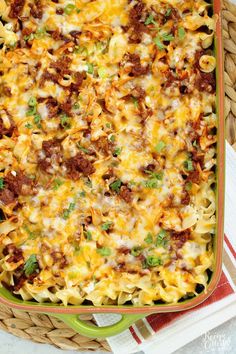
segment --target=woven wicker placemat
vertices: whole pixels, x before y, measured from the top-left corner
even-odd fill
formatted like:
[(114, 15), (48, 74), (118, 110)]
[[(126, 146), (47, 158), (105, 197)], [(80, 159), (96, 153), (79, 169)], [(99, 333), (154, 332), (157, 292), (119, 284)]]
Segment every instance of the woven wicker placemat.
[[(93, 351), (112, 351), (106, 341), (101, 339), (91, 339), (78, 334), (62, 322), (52, 317), (44, 315), (24, 312), (8, 308), (0, 304), (0, 329), (11, 333), (16, 336), (37, 342), (51, 344), (59, 348), (66, 350), (84, 351), (88, 350)], [(226, 138), (236, 151), (236, 6), (226, 0), (223, 0), (223, 31), (225, 51), (225, 106), (226, 128)], [(92, 315), (85, 315), (80, 318), (94, 323)]]
[(226, 137), (228, 141), (233, 147), (236, 151), (236, 6), (228, 1), (224, 0), (223, 3), (223, 31), (225, 54), (225, 106), (226, 128)]

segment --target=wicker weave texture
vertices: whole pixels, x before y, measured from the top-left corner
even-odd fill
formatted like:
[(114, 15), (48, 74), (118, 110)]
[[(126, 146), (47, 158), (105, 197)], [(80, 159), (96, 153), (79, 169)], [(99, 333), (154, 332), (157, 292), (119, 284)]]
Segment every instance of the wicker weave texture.
[[(7, 308), (6, 306), (0, 305), (0, 329), (11, 333), (12, 334), (21, 338), (31, 340), (35, 342), (42, 343), (51, 344), (59, 348), (66, 350), (87, 351), (85, 350), (96, 351), (110, 351), (109, 346), (105, 340), (99, 339), (93, 339), (85, 337), (77, 333), (59, 320), (55, 318), (40, 314), (23, 312), (18, 310)], [(79, 316), (86, 321), (93, 322), (92, 315)]]
[[(36, 342), (51, 344), (57, 347), (65, 350), (86, 351), (111, 351), (107, 342), (100, 339), (93, 339), (82, 336), (66, 326), (64, 323), (52, 317), (44, 315), (24, 312), (8, 308), (0, 304), (0, 329), (11, 333), (16, 336)], [(223, 0), (223, 32), (225, 52), (225, 106), (226, 128), (226, 138), (236, 151), (236, 6), (231, 3), (227, 0)], [(83, 315), (82, 318), (87, 321), (93, 322), (92, 315)]]
[(236, 6), (228, 1), (224, 0), (223, 7), (223, 31), (225, 54), (225, 58), (224, 62), (225, 66), (225, 106), (226, 128), (226, 137), (228, 141), (234, 148), (236, 151)]

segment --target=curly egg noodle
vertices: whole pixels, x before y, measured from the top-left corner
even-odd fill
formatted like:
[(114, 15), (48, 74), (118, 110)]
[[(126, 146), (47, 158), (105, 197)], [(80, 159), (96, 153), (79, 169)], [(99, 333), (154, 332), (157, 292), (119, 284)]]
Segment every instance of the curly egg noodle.
[(210, 3), (202, 0), (60, 0), (56, 1), (36, 0), (0, 0), (1, 21), (0, 26), (0, 239), (0, 283), (25, 300), (47, 301), (78, 305), (87, 300), (95, 305), (131, 303), (135, 305), (152, 305), (157, 301), (173, 303), (196, 295), (207, 286), (214, 261), (212, 241), (215, 230), (215, 177), (214, 168), (216, 161), (215, 67), (216, 61), (213, 52), (215, 22)]

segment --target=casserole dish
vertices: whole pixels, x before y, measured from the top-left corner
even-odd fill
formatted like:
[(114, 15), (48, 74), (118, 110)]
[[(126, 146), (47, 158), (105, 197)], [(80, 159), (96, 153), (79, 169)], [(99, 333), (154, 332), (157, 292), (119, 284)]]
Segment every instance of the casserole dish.
[[(179, 311), (187, 310), (203, 302), (213, 291), (219, 279), (221, 271), (223, 236), (223, 216), (224, 174), (224, 115), (223, 102), (224, 98), (223, 85), (223, 64), (222, 55), (223, 51), (221, 37), (220, 8), (220, 1), (214, 1), (214, 13), (218, 16), (215, 41), (215, 49), (217, 60), (217, 103), (218, 125), (217, 164), (217, 191), (216, 195), (217, 201), (217, 230), (214, 239), (214, 269), (207, 287), (206, 291), (191, 299), (185, 300), (177, 304), (172, 305), (166, 304), (160, 304), (148, 306), (141, 306), (137, 307), (129, 305), (116, 306), (114, 305), (91, 306), (83, 304), (79, 306), (75, 305), (69, 305), (65, 306), (49, 303), (42, 304), (31, 301), (26, 301), (20, 300), (3, 287), (0, 290), (0, 301), (4, 304), (11, 307), (25, 311), (32, 311), (49, 314), (62, 320), (75, 330), (86, 336), (93, 337), (108, 337), (119, 333), (126, 329), (135, 321), (149, 314)], [(122, 314), (122, 318), (117, 324), (102, 328), (98, 328), (89, 326), (78, 318), (78, 314), (89, 313), (109, 313), (109, 312)]]

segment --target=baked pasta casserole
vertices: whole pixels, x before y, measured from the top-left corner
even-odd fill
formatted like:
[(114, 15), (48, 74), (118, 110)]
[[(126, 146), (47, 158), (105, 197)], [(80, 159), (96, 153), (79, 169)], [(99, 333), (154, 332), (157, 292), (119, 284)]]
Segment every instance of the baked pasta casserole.
[(174, 303), (196, 295), (206, 287), (214, 264), (213, 243), (215, 228), (215, 171), (216, 155), (215, 68), (216, 62), (213, 45), (215, 22), (210, 3), (202, 0), (0, 0), (0, 211), (0, 283), (23, 299), (77, 305), (89, 301), (95, 305), (131, 303), (135, 305), (151, 305), (155, 303)]

